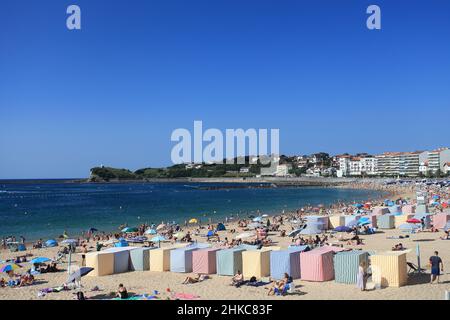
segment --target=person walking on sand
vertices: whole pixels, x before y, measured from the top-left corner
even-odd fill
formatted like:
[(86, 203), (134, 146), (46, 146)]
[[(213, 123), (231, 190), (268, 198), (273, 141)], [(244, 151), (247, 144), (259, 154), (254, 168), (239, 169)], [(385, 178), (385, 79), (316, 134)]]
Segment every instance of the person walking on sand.
[(82, 266), (86, 266), (86, 255), (88, 252), (88, 250), (86, 244), (84, 244), (82, 248), (82, 260), (81, 264)]
[(439, 281), (440, 271), (444, 271), (443, 263), (441, 258), (439, 256), (437, 251), (434, 252), (435, 255), (430, 257), (429, 262), (430, 260), (431, 270), (431, 279), (430, 283), (432, 284), (437, 278), (437, 283), (439, 283)]
[(365, 261), (362, 261), (359, 266), (358, 270), (357, 279), (357, 287), (361, 289), (361, 291), (365, 291), (366, 289), (367, 278), (366, 265)]

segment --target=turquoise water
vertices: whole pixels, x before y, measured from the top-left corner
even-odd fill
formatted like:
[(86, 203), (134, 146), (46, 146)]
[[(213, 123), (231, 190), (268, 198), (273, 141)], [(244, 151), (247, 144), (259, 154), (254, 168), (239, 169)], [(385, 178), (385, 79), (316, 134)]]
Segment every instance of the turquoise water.
[(146, 222), (158, 224), (162, 221), (174, 221), (181, 223), (192, 217), (199, 218), (206, 223), (210, 217), (216, 222), (230, 215), (243, 217), (258, 212), (270, 214), (279, 213), (283, 210), (294, 210), (305, 205), (329, 204), (338, 201), (359, 201), (380, 196), (380, 191), (304, 187), (300, 188), (230, 188), (233, 184), (214, 184), (221, 187), (216, 190), (202, 190), (197, 187), (212, 186), (211, 184), (178, 183), (92, 184), (59, 183), (25, 184), (4, 184), (0, 183), (0, 236), (23, 235), (28, 240), (60, 236), (65, 229), (71, 235), (78, 235), (81, 231), (94, 227), (102, 231), (116, 231), (119, 225), (126, 223), (131, 226)]

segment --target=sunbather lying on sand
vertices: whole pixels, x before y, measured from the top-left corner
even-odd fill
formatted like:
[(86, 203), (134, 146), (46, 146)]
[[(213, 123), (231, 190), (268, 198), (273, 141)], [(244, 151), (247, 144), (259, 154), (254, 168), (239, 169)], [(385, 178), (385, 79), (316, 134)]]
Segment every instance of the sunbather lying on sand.
[(398, 243), (400, 244), (396, 244), (394, 247), (393, 246), (391, 250), (394, 251), (402, 251), (407, 249), (403, 247), (402, 243)]
[(186, 277), (182, 284), (191, 284), (201, 282), (209, 278), (208, 277), (207, 275), (199, 274), (198, 274), (194, 277), (189, 277), (191, 276)]
[(26, 273), (20, 277), (19, 287), (30, 285), (34, 284), (34, 276), (29, 273)]

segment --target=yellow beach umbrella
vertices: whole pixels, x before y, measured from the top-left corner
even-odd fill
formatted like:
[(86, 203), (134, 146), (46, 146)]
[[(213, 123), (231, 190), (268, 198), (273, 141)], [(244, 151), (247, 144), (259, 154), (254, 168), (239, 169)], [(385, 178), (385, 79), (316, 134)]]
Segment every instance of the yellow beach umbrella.
[(189, 220), (189, 223), (196, 224), (194, 223), (198, 223), (198, 220), (194, 218), (193, 218)]

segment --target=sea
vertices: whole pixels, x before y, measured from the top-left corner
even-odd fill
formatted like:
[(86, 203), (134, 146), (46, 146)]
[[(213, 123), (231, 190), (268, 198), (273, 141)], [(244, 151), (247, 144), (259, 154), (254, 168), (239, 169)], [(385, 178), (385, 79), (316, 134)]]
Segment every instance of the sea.
[(98, 184), (57, 182), (46, 183), (40, 182), (2, 183), (0, 180), (0, 237), (13, 236), (24, 236), (27, 241), (42, 239), (56, 238), (66, 231), (69, 235), (74, 237), (91, 228), (107, 232), (117, 232), (120, 225), (136, 226), (143, 223), (151, 224), (164, 222), (184, 224), (186, 220), (197, 218), (203, 223), (224, 221), (225, 217), (239, 218), (264, 214), (272, 215), (295, 210), (303, 206), (310, 205), (316, 206), (320, 204), (327, 205), (341, 201), (350, 202), (354, 201), (358, 202), (383, 196), (381, 191), (353, 189), (317, 187), (274, 187), (224, 183), (217, 184), (205, 183), (111, 183)]

